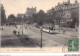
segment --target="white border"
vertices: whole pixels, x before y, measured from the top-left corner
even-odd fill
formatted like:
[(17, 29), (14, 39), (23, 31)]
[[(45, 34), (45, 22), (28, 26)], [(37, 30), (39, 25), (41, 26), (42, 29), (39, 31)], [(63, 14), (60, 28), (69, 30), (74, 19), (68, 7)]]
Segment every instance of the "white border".
[(75, 55), (76, 54), (77, 56), (80, 55), (80, 53), (2, 53), (0, 55), (5, 56), (64, 56), (66, 54), (71, 55)]
[[(50, 55), (59, 55), (59, 56), (63, 56), (64, 54), (80, 54), (80, 53), (0, 53), (0, 55), (15, 55), (16, 56), (18, 55), (18, 56), (25, 56), (25, 55), (49, 55), (50, 56)], [(80, 36), (80, 2), (79, 2), (79, 36)], [(0, 27), (1, 27), (1, 11), (0, 11)], [(0, 46), (1, 46), (1, 31), (0, 31)], [(79, 37), (79, 51), (80, 51), (80, 37)], [(1, 10), (1, 8), (0, 9)], [(1, 7), (1, 6), (0, 7)]]
[(79, 3), (79, 52), (80, 50), (80, 1)]
[[(0, 6), (0, 29), (1, 27), (1, 4)], [(1, 29), (0, 31), (0, 48), (1, 46)]]

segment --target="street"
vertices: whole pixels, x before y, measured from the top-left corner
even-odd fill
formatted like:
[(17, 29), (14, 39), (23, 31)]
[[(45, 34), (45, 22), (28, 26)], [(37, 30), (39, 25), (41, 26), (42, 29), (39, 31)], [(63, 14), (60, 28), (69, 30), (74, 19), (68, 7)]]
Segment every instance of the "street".
[[(28, 25), (30, 26), (27, 26), (26, 30), (24, 27), (23, 32), (24, 35), (21, 34), (22, 30), (20, 29), (17, 30), (21, 33), (20, 34), (18, 37), (18, 35), (14, 35), (13, 32), (14, 29), (15, 31), (16, 27), (10, 26), (3, 26), (4, 29), (1, 33), (1, 46), (4, 47), (40, 47), (41, 45), (41, 31), (40, 30), (42, 29), (37, 28), (33, 25)], [(67, 45), (69, 37), (70, 38), (74, 38), (72, 37), (78, 36), (77, 33), (77, 32), (70, 31), (66, 31), (66, 32), (64, 35), (62, 32), (58, 32), (58, 30), (55, 30), (53, 34), (45, 33), (47, 32), (42, 32), (42, 47), (48, 47), (61, 46)]]
[[(42, 40), (43, 46), (47, 47), (50, 46), (60, 46), (67, 45), (68, 39), (70, 38), (74, 38), (72, 37), (78, 36), (77, 32), (73, 32), (72, 30), (72, 32), (70, 31), (65, 33), (65, 34), (57, 32), (56, 30), (53, 34), (51, 34), (43, 32), (42, 36)], [(41, 39), (41, 34), (40, 30), (42, 30), (35, 27), (32, 25), (26, 28), (28, 29), (26, 31), (28, 32), (26, 34), (30, 36), (30, 38), (32, 38), (34, 40), (40, 45), (41, 41), (40, 43)]]

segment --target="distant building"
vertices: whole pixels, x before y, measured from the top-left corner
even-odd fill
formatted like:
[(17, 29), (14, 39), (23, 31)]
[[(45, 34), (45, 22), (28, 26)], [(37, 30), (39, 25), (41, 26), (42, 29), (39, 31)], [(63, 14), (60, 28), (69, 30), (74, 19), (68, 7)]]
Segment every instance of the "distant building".
[[(62, 3), (59, 2), (58, 5), (51, 9), (47, 11), (47, 15), (52, 15), (50, 14), (55, 13), (55, 17), (54, 24), (57, 25), (64, 26), (62, 25), (67, 26), (68, 26), (68, 28), (73, 20), (72, 15), (74, 12), (77, 18), (78, 17), (79, 17), (78, 13), (79, 15), (79, 4), (77, 0), (73, 0), (76, 2), (72, 3), (69, 1), (71, 0), (69, 0), (66, 2), (62, 1), (64, 2)], [(78, 22), (75, 23), (78, 25)], [(54, 11), (55, 11), (55, 12), (54, 13)]]
[(36, 14), (36, 6), (35, 8), (31, 7), (33, 8), (27, 8), (26, 15), (29, 17), (33, 15), (34, 14)]
[(73, 4), (69, 2), (71, 1), (69, 0), (66, 2), (61, 3), (63, 4), (58, 3), (58, 4), (55, 8), (56, 14), (57, 12), (56, 16), (59, 15), (59, 16), (64, 18), (63, 19), (62, 21), (66, 22), (71, 21), (72, 21), (71, 15), (72, 11), (73, 13), (74, 11), (79, 13), (79, 4), (77, 0), (75, 0), (75, 2)]

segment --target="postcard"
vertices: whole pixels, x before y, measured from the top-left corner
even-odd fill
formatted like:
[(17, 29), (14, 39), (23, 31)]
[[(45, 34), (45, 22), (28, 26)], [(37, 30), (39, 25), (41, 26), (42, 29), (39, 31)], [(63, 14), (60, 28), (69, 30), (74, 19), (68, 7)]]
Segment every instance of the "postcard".
[(78, 0), (0, 0), (0, 53), (80, 53), (80, 41), (79, 41), (80, 39), (79, 34), (80, 36), (79, 31), (79, 3), (80, 1)]

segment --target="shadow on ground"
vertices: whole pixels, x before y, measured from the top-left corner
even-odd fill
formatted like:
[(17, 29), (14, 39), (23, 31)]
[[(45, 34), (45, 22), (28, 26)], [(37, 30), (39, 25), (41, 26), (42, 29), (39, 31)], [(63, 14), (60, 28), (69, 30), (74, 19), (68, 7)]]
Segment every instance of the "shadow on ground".
[(26, 35), (22, 36), (20, 35), (18, 36), (13, 36), (15, 37), (11, 36), (2, 36), (1, 39), (1, 47), (39, 47), (35, 44), (37, 43), (32, 42), (29, 38), (28, 39)]

